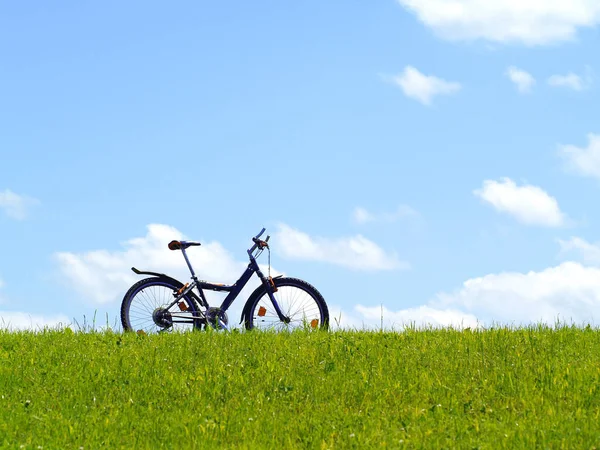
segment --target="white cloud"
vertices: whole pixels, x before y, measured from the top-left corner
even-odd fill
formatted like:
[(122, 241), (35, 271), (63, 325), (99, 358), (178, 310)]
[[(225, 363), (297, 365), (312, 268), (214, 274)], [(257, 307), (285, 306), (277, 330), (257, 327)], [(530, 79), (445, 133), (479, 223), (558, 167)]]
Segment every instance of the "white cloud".
[[(46, 327), (53, 328), (69, 325), (69, 320), (65, 315), (61, 314), (51, 316), (47, 316), (36, 314), (33, 315), (27, 312), (13, 311), (4, 311), (0, 310), (0, 330), (30, 330), (35, 331)], [(0, 289), (4, 287), (5, 285), (4, 281), (0, 277)], [(0, 293), (0, 303), (7, 303)]]
[(503, 43), (522, 43), (528, 45), (544, 45), (574, 39), (579, 28), (594, 27), (600, 23), (600, 3), (596, 0), (550, 0), (546, 1), (534, 0), (511, 1), (507, 0), (396, 0), (402, 5), (417, 16), (420, 21), (435, 31), (439, 36), (452, 41), (481, 39)]
[(388, 254), (376, 244), (361, 235), (356, 236), (330, 239), (321, 237), (314, 237), (281, 223), (276, 234), (277, 242), (277, 250), (285, 257), (292, 259), (321, 261), (356, 270), (370, 271), (404, 269), (409, 267), (408, 263), (399, 260), (395, 254)]
[(571, 237), (568, 241), (558, 239), (558, 241), (561, 247), (561, 254), (563, 254), (574, 251), (580, 254), (583, 261), (589, 264), (600, 265), (600, 245), (590, 243), (583, 239), (578, 237)]
[(370, 212), (364, 208), (360, 207), (356, 207), (353, 212), (353, 219), (356, 223), (361, 224), (372, 222), (379, 222), (392, 223), (407, 218), (418, 217), (419, 213), (409, 206), (405, 205), (400, 205), (393, 213), (385, 212), (376, 214)]
[[(426, 328), (431, 327), (475, 328), (479, 326), (477, 318), (473, 314), (468, 314), (456, 309), (439, 309), (426, 305), (393, 311), (384, 306), (367, 307), (362, 305), (356, 305), (354, 309), (354, 314), (348, 324), (343, 323), (342, 328), (374, 329), (381, 328), (388, 330), (401, 330), (406, 327)], [(356, 317), (358, 315), (360, 318), (360, 325)]]
[(516, 218), (518, 221), (528, 225), (535, 225), (551, 227), (557, 227), (563, 225), (565, 221), (565, 216), (560, 210), (559, 206), (555, 198), (549, 195), (539, 187), (530, 185), (517, 186), (510, 178), (505, 178), (500, 181), (488, 180), (484, 181), (482, 189), (478, 189), (472, 192), (480, 198), (494, 207), (497, 211), (509, 214)]
[(551, 86), (560, 87), (565, 87), (570, 88), (574, 90), (579, 91), (583, 89), (583, 81), (577, 74), (570, 73), (566, 75), (555, 75), (551, 76), (548, 80), (548, 84)]
[(493, 274), (467, 280), (459, 291), (449, 294), (439, 294), (435, 300), (430, 302), (430, 306), (436, 308), (455, 308), (473, 315), (486, 324), (497, 323), (513, 323), (517, 325), (529, 323), (544, 322), (552, 325), (557, 319), (579, 323), (590, 323), (600, 316), (600, 268), (587, 267), (575, 262), (564, 262), (558, 266), (545, 269), (539, 272), (518, 273), (512, 272)]
[(63, 327), (71, 324), (70, 320), (64, 315), (45, 316), (39, 315), (34, 315), (25, 312), (9, 311), (0, 311), (0, 329), (5, 330), (26, 330), (35, 331), (46, 328), (54, 329)]
[(555, 87), (563, 87), (571, 89), (577, 91), (581, 91), (590, 87), (591, 83), (591, 77), (592, 76), (588, 75), (584, 78), (574, 73), (569, 73), (565, 75), (553, 75), (548, 78), (548, 85)]
[(411, 66), (407, 66), (401, 74), (392, 78), (393, 82), (401, 88), (406, 96), (420, 102), (425, 105), (430, 105), (434, 97), (440, 95), (449, 95), (460, 91), (461, 85), (456, 82), (449, 82), (434, 76), (428, 76), (421, 73), (415, 68)]
[[(141, 270), (160, 272), (172, 276), (184, 283), (190, 280), (190, 273), (180, 251), (170, 251), (166, 245), (172, 240), (183, 240), (187, 239), (180, 231), (171, 226), (159, 224), (150, 224), (146, 236), (131, 239), (122, 244), (125, 249), (116, 251), (98, 250), (81, 253), (60, 252), (55, 255), (61, 274), (67, 285), (75, 289), (84, 301), (89, 303), (106, 304), (121, 301), (125, 293), (131, 285), (145, 277), (136, 275), (131, 270), (132, 265)], [(219, 242), (205, 242), (199, 247), (191, 247), (187, 252), (190, 260), (199, 279), (215, 282), (234, 283), (247, 266), (247, 262), (237, 261)], [(229, 310), (230, 323), (236, 321), (231, 316), (243, 307), (242, 298), (258, 285), (258, 278), (253, 277), (234, 304), (235, 308)], [(206, 294), (211, 304), (219, 304), (225, 296), (208, 291)], [(272, 275), (280, 274), (273, 267)], [(240, 249), (240, 255), (245, 255), (244, 249)]]
[(563, 145), (559, 146), (559, 155), (565, 160), (567, 169), (582, 176), (586, 176), (600, 178), (600, 135), (592, 134), (588, 134), (588, 146), (580, 148), (573, 145)]
[(529, 93), (532, 89), (536, 82), (535, 78), (527, 72), (512, 66), (507, 69), (507, 75), (512, 82), (516, 85), (519, 92), (522, 93)]
[(441, 292), (425, 304), (415, 307), (397, 310), (386, 307), (356, 305), (353, 310), (346, 312), (334, 306), (331, 316), (332, 325), (336, 328), (379, 329), (383, 315), (383, 329), (400, 330), (406, 326), (429, 327), (477, 328), (498, 325), (519, 326), (542, 323), (553, 327), (558, 321), (563, 323), (588, 324), (599, 325), (600, 311), (600, 268), (584, 266), (578, 262), (567, 261), (555, 267), (551, 267), (538, 272), (532, 271), (527, 273), (507, 272), (469, 279), (458, 289), (452, 293)]
[(23, 220), (27, 217), (28, 209), (40, 203), (38, 200), (27, 196), (17, 194), (6, 188), (4, 191), (0, 191), (0, 209), (3, 209), (6, 215), (11, 218), (18, 220)]
[(356, 207), (353, 213), (353, 218), (355, 222), (361, 224), (369, 222), (375, 221), (375, 217), (369, 212), (365, 209), (360, 207)]

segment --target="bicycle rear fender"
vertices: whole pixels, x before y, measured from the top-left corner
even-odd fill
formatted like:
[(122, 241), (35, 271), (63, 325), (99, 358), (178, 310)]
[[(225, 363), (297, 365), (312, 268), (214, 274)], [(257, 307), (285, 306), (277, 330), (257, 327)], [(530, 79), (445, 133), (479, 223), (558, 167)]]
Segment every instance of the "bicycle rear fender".
[(151, 275), (167, 279), (180, 287), (184, 285), (182, 282), (174, 278), (162, 273), (153, 272), (149, 271), (141, 271), (134, 267), (130, 269), (135, 273), (139, 275)]
[[(134, 267), (130, 269), (135, 273), (139, 275), (150, 275), (159, 277), (171, 282), (178, 287), (183, 287), (184, 283), (172, 277), (162, 273), (153, 272), (149, 271), (141, 271)], [(205, 305), (205, 301), (198, 297), (198, 295), (192, 291), (189, 291), (187, 295), (189, 295), (197, 302), (201, 305)]]

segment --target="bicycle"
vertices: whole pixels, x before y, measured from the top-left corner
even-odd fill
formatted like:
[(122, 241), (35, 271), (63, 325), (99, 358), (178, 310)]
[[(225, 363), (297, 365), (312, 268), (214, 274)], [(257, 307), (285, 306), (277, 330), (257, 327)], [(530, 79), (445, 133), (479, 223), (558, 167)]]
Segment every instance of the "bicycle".
[[(141, 280), (130, 287), (123, 298), (121, 308), (121, 322), (125, 331), (135, 331), (139, 334), (159, 333), (168, 331), (203, 330), (210, 326), (215, 329), (230, 330), (227, 311), (255, 272), (262, 282), (248, 298), (242, 312), (240, 322), (248, 330), (256, 328), (269, 328), (280, 330), (302, 327), (310, 330), (317, 329), (327, 330), (329, 326), (329, 313), (327, 305), (323, 297), (315, 287), (305, 281), (280, 275), (274, 277), (270, 277), (270, 257), (269, 236), (264, 240), (259, 239), (265, 231), (264, 227), (259, 234), (252, 238), (253, 246), (247, 250), (249, 263), (246, 269), (234, 284), (229, 285), (199, 280), (196, 275), (186, 252), (189, 247), (200, 246), (201, 242), (172, 240), (167, 246), (171, 251), (181, 250), (191, 274), (191, 283), (184, 283), (163, 273), (141, 271), (132, 266), (131, 270), (136, 274), (153, 276)], [(209, 290), (228, 293), (220, 306), (210, 306), (203, 290)], [(266, 278), (260, 269), (256, 260), (265, 249), (269, 250), (269, 274)]]

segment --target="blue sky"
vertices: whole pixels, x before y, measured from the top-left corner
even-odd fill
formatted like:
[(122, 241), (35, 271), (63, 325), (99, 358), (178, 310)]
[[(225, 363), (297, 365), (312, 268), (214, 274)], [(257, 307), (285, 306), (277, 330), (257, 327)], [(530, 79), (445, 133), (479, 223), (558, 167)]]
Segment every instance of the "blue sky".
[[(598, 78), (600, 6), (597, 1), (549, 2), (493, 0), (379, 0), (367, 2), (315, 1), (300, 2), (112, 2), (21, 2), (0, 6), (0, 318), (18, 328), (97, 317), (115, 324), (123, 294), (138, 278), (128, 269), (133, 265), (187, 277), (182, 258), (166, 249), (169, 240), (183, 236), (207, 244), (189, 251), (200, 278), (232, 283), (242, 271), (251, 237), (264, 226), (272, 236), (274, 270), (308, 280), (323, 293), (334, 315), (348, 326), (379, 325), (382, 307), (387, 326), (408, 322), (443, 324), (554, 322), (555, 318), (594, 323), (600, 312), (600, 240), (597, 198), (600, 193), (600, 138)], [(235, 318), (245, 299), (238, 299), (231, 312)]]

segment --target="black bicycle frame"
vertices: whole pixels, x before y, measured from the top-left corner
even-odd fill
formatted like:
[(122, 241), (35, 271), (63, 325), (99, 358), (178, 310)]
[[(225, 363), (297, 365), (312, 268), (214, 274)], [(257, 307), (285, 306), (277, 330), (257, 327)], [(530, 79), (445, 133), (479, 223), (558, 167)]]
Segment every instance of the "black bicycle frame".
[[(252, 253), (257, 247), (256, 242), (253, 247), (247, 251), (250, 261), (249, 265), (236, 282), (232, 285), (212, 283), (198, 279), (189, 260), (184, 247), (180, 248), (183, 254), (187, 265), (190, 271), (193, 283), (185, 287), (179, 294), (172, 303), (164, 309), (168, 310), (177, 303), (188, 293), (197, 287), (202, 305), (206, 308), (210, 307), (202, 289), (229, 293), (219, 307), (223, 311), (227, 311), (254, 273), (256, 273), (265, 287), (275, 310), (280, 320), (287, 323), (290, 319), (284, 315), (279, 306), (274, 296), (272, 286), (262, 272)], [(254, 238), (256, 239), (264, 233), (265, 228)]]

